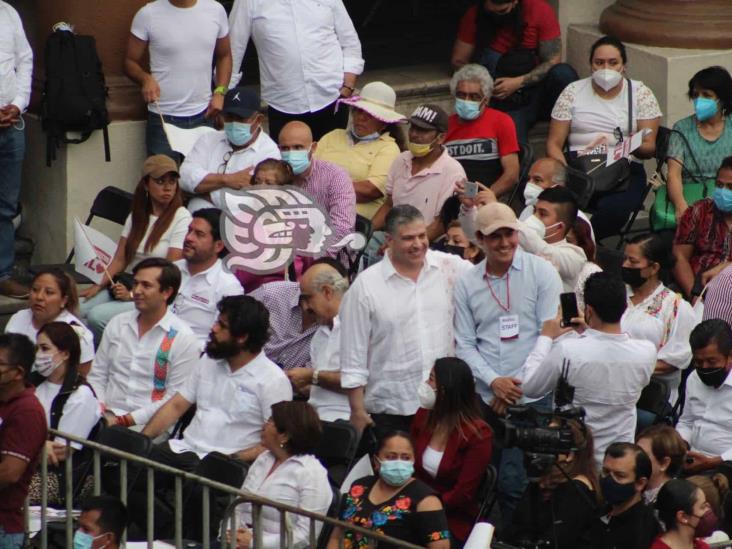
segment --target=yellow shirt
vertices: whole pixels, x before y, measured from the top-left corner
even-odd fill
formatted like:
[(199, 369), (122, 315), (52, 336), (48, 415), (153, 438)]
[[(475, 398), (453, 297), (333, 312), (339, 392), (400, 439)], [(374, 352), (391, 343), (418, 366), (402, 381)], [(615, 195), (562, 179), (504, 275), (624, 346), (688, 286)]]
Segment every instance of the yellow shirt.
[[(318, 143), (314, 156), (318, 159), (328, 161), (343, 167), (348, 172), (353, 182), (368, 180), (384, 194), (388, 174), (393, 161), (401, 154), (393, 137), (387, 133), (383, 133), (376, 141), (362, 142), (354, 145), (347, 131), (343, 129), (336, 129), (323, 136)], [(384, 196), (369, 202), (356, 204), (357, 213), (367, 218), (371, 219), (385, 200)]]

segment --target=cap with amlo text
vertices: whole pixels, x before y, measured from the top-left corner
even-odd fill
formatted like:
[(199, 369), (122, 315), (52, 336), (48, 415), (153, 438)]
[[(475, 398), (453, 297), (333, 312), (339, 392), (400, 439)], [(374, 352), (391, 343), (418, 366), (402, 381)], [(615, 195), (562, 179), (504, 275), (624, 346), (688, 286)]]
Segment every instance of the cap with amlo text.
[(247, 88), (241, 87), (229, 89), (224, 98), (224, 103), (222, 111), (225, 114), (231, 114), (245, 118), (249, 118), (255, 113), (260, 111), (261, 104), (259, 96), (253, 91)]
[(520, 226), (514, 211), (508, 205), (498, 202), (492, 202), (479, 208), (477, 213), (475, 225), (476, 229), (486, 236), (490, 235), (500, 229), (505, 228), (519, 230)]
[(414, 125), (421, 128), (431, 130), (436, 130), (441, 133), (447, 132), (448, 126), (448, 115), (442, 108), (437, 105), (431, 104), (422, 104), (415, 109), (409, 118), (409, 122)]
[(178, 176), (179, 174), (178, 167), (175, 161), (167, 155), (161, 154), (148, 157), (143, 164), (142, 171), (142, 177), (151, 176), (157, 179), (168, 173), (174, 173)]

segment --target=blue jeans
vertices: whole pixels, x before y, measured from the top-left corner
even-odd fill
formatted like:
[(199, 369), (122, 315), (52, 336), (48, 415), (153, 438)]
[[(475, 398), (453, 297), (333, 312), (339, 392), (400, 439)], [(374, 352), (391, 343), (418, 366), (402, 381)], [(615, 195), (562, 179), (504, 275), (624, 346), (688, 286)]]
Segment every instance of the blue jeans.
[[(171, 149), (163, 129), (160, 115), (156, 113), (148, 112), (148, 118), (146, 128), (146, 139), (147, 155), (150, 156), (158, 154), (164, 154), (171, 157), (180, 165), (183, 159), (183, 155)], [(201, 126), (213, 126), (212, 121), (205, 118), (205, 111), (195, 115), (182, 117), (167, 115), (162, 115), (166, 122), (181, 128), (188, 129), (195, 128)]]
[(25, 149), (25, 139), (24, 130), (12, 127), (0, 129), (0, 281), (10, 277), (15, 259), (15, 233), (12, 221), (16, 214), (21, 184), (21, 172)]
[(25, 533), (5, 533), (4, 528), (0, 526), (0, 549), (22, 549), (25, 536)]
[[(553, 66), (541, 82), (529, 88), (530, 92), (530, 101), (524, 106), (517, 109), (504, 111), (513, 119), (516, 126), (517, 135), (519, 143), (528, 143), (528, 133), (537, 121), (549, 119), (554, 103), (565, 87), (570, 83), (578, 80), (579, 76), (572, 66), (566, 63), (561, 63)], [(486, 67), (494, 78), (496, 78), (496, 67), (502, 54), (487, 48), (483, 53), (479, 62)]]
[(106, 288), (92, 298), (81, 300), (80, 307), (81, 316), (86, 319), (86, 323), (94, 336), (95, 349), (99, 347), (105, 327), (113, 317), (121, 313), (133, 310), (135, 304), (131, 301), (120, 301), (112, 299)]
[(641, 206), (641, 202), (647, 183), (647, 177), (643, 164), (638, 162), (630, 162), (630, 179), (628, 189), (622, 192), (614, 193), (597, 200), (596, 204), (590, 203), (590, 210), (595, 212), (590, 220), (594, 231), (596, 240), (599, 241), (610, 236), (617, 235), (628, 220), (632, 212)]

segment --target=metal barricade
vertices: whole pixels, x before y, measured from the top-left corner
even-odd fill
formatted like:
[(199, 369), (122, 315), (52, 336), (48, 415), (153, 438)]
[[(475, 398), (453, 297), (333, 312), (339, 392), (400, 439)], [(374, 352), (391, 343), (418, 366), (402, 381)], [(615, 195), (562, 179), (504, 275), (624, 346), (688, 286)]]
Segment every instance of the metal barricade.
[[(420, 547), (364, 528), (323, 515), (270, 500), (242, 490), (129, 453), (69, 434), (49, 429), (51, 435), (66, 441), (65, 484), (58, 490), (64, 490), (66, 511), (65, 524), (66, 547), (73, 547), (73, 497), (72, 442), (92, 450), (93, 495), (101, 494), (101, 455), (109, 456), (119, 460), (120, 499), (127, 504), (128, 478), (129, 463), (141, 469), (140, 475), (146, 475), (147, 485), (145, 496), (147, 504), (146, 536), (148, 549), (152, 549), (154, 538), (155, 471), (174, 476), (174, 540), (176, 547), (183, 547), (183, 482), (200, 485), (202, 496), (202, 513), (203, 549), (210, 549), (211, 535), (209, 528), (211, 512), (209, 495), (212, 490), (228, 495), (230, 501), (221, 524), (221, 532), (225, 532), (227, 523), (232, 532), (230, 547), (236, 548), (235, 507), (245, 502), (252, 504), (252, 525), (253, 545), (255, 549), (262, 549), (262, 508), (269, 507), (278, 510), (280, 515), (280, 547), (287, 549), (294, 547), (288, 515), (299, 515), (309, 519), (309, 533), (307, 547), (314, 549), (317, 545), (317, 524), (329, 525), (362, 534), (374, 543), (385, 542), (399, 548), (416, 549)], [(42, 450), (40, 468), (41, 480), (40, 549), (47, 549), (48, 545), (48, 457), (45, 445)], [(26, 533), (29, 534), (29, 517), (26, 511)], [(339, 546), (343, 546), (342, 535)]]

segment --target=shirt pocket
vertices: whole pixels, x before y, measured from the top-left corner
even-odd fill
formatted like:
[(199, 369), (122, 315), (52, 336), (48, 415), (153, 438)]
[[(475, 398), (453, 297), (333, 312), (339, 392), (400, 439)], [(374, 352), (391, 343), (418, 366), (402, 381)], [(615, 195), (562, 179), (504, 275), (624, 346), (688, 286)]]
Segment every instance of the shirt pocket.
[(248, 423), (255, 423), (259, 420), (262, 424), (266, 418), (261, 417), (262, 414), (259, 399), (255, 393), (248, 387), (244, 385), (238, 385), (232, 384), (229, 394), (229, 413), (234, 418), (246, 417)]

